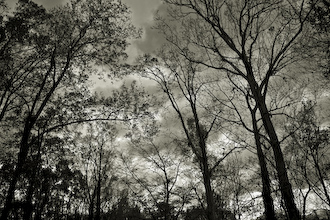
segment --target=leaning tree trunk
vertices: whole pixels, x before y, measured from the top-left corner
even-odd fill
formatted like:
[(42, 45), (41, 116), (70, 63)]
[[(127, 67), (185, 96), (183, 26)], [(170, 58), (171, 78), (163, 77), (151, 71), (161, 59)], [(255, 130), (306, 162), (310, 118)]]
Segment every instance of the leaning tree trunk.
[(251, 111), (253, 127), (255, 141), (257, 149), (257, 154), (259, 162), (262, 180), (262, 193), (263, 201), (265, 209), (265, 215), (267, 220), (276, 220), (276, 216), (275, 215), (273, 199), (271, 195), (271, 191), (269, 173), (267, 168), (267, 164), (265, 159), (265, 155), (263, 153), (261, 144), (260, 139), (260, 135), (257, 126), (257, 122), (255, 114), (255, 111)]
[(32, 128), (33, 128), (37, 120), (41, 114), (63, 78), (68, 69), (69, 69), (71, 58), (72, 49), (69, 51), (66, 63), (60, 75), (42, 100), (39, 107), (37, 109), (36, 105), (38, 101), (41, 97), (41, 95), (45, 88), (47, 81), (51, 73), (55, 66), (55, 57), (56, 47), (52, 54), (50, 66), (45, 75), (42, 83), (40, 86), (39, 91), (34, 99), (33, 105), (31, 107), (30, 112), (26, 119), (23, 132), (22, 137), (20, 144), (20, 150), (18, 155), (18, 159), (14, 173), (9, 186), (3, 211), (2, 212), (0, 220), (7, 220), (9, 216), (10, 211), (12, 207), (12, 201), (14, 198), (14, 194), (17, 182), (18, 182), (19, 178), (23, 171), (23, 165), (25, 164), (30, 148), (29, 144), (29, 140), (31, 135)]
[(271, 116), (266, 106), (265, 99), (261, 94), (260, 88), (255, 81), (250, 79), (249, 83), (258, 108), (261, 115), (262, 121), (268, 136), (270, 140), (271, 146), (274, 154), (277, 174), (279, 182), (280, 189), (290, 220), (301, 220), (300, 215), (298, 210), (294, 201), (294, 196), (291, 184), (290, 184), (287, 172), (283, 155), (277, 135), (273, 124), (271, 120)]
[(199, 123), (199, 120), (195, 104), (191, 104), (194, 102), (190, 102), (194, 116), (195, 123), (196, 129), (196, 134), (198, 137), (198, 144), (201, 151), (201, 154), (199, 160), (203, 177), (204, 186), (207, 205), (206, 211), (207, 217), (208, 220), (216, 220), (214, 197), (212, 188), (211, 183), (211, 173), (208, 162), (208, 158), (206, 144), (206, 137), (202, 128)]
[(269, 136), (275, 159), (277, 174), (278, 176), (281, 193), (284, 200), (287, 211), (289, 216), (291, 220), (300, 220), (300, 215), (298, 210), (294, 201), (294, 196), (293, 192), (292, 187), (289, 181), (284, 159), (283, 155), (278, 138), (273, 125), (271, 121), (269, 113), (267, 110), (265, 105), (261, 105), (261, 113), (263, 122), (266, 130)]

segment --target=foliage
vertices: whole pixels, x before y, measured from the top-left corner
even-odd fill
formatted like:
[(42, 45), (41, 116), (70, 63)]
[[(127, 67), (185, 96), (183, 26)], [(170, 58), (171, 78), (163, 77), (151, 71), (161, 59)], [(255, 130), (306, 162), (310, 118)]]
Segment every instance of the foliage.
[(309, 193), (313, 192), (329, 207), (330, 204), (329, 189), (327, 182), (329, 174), (328, 172), (329, 164), (329, 133), (328, 128), (322, 128), (316, 117), (315, 106), (312, 102), (302, 103), (301, 109), (297, 114), (294, 121), (288, 126), (289, 132), (295, 131), (291, 138), (292, 138), (287, 149), (289, 160), (289, 167), (296, 184), (296, 186), (304, 196), (303, 207), (307, 206)]

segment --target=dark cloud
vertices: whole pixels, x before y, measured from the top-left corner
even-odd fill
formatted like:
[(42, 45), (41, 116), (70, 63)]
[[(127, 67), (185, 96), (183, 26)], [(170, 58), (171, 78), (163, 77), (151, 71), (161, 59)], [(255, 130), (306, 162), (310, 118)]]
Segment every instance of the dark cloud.
[(154, 28), (150, 25), (151, 26), (145, 26), (143, 29), (143, 35), (141, 39), (130, 41), (131, 45), (128, 47), (126, 51), (129, 56), (128, 61), (130, 63), (134, 62), (134, 61), (139, 55), (146, 54), (151, 54), (161, 47), (166, 41), (164, 37), (160, 34), (158, 30)]
[(42, 5), (46, 8), (50, 8), (55, 7), (60, 5), (64, 5), (66, 3), (70, 1), (68, 0), (34, 0), (35, 3)]
[(141, 27), (143, 27), (148, 24), (153, 23), (153, 18), (154, 14), (158, 9), (162, 3), (161, 4), (161, 0), (123, 0), (123, 2), (127, 4), (130, 8), (132, 12), (132, 18), (134, 25)]
[[(61, 5), (63, 5), (68, 2), (70, 1), (68, 0), (35, 0), (32, 2), (38, 3), (36, 4), (41, 5), (48, 9), (54, 7)], [(5, 0), (8, 5), (11, 9), (13, 9), (15, 8), (18, 1), (19, 0)]]
[(145, 31), (144, 36), (142, 39), (143, 40), (136, 41), (136, 43), (135, 44), (138, 49), (145, 53), (151, 53), (156, 49), (158, 49), (161, 45), (165, 43), (165, 41), (164, 37), (160, 34), (158, 30), (153, 28), (154, 27), (146, 27), (144, 31)]
[(128, 50), (128, 52), (131, 57), (135, 57), (140, 54), (147, 53), (151, 53), (165, 43), (163, 36), (154, 28), (155, 24), (154, 16), (156, 12), (162, 14), (166, 9), (160, 0), (123, 0), (131, 9), (132, 13), (132, 20), (134, 25), (139, 28), (142, 28), (143, 34), (141, 39), (132, 42), (131, 46)]

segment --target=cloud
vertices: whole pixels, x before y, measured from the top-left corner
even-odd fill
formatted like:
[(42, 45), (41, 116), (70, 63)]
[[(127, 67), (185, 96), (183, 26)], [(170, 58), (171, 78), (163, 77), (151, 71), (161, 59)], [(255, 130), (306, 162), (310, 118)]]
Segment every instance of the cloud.
[(145, 28), (145, 32), (144, 37), (140, 40), (136, 41), (135, 46), (140, 50), (145, 53), (151, 53), (156, 49), (158, 48), (166, 42), (163, 36), (159, 33), (158, 34), (158, 30), (154, 29), (154, 28), (150, 26)]
[[(64, 5), (66, 3), (70, 1), (68, 0), (34, 0), (32, 1), (38, 4), (43, 6), (47, 9), (49, 9), (60, 5)], [(12, 10), (15, 8), (18, 1), (19, 0), (5, 0), (5, 1)]]
[(42, 5), (46, 8), (48, 9), (51, 8), (61, 5), (63, 5), (68, 2), (70, 1), (67, 0), (34, 0), (35, 3)]
[(129, 47), (127, 51), (130, 56), (131, 61), (139, 55), (146, 53), (151, 53), (165, 43), (165, 40), (162, 35), (157, 32), (159, 31), (153, 28), (154, 24), (155, 26), (154, 16), (157, 11), (161, 13), (166, 9), (160, 0), (123, 0), (131, 9), (132, 13), (132, 21), (134, 25), (138, 28), (142, 28), (143, 33), (142, 38), (131, 42), (131, 46)]
[(161, 2), (160, 0), (123, 0), (123, 2), (127, 4), (130, 8), (132, 12), (132, 16), (133, 24), (137, 26), (142, 27), (151, 23), (153, 23), (153, 18), (154, 14), (158, 9), (162, 3)]

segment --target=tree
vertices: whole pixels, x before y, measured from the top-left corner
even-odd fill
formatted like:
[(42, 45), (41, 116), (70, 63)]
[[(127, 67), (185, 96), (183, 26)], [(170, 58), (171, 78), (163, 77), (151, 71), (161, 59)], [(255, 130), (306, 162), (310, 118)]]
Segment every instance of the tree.
[(178, 142), (174, 140), (168, 135), (156, 125), (156, 121), (152, 120), (146, 122), (133, 125), (133, 129), (125, 136), (129, 139), (129, 148), (136, 153), (126, 156), (122, 156), (123, 162), (129, 175), (127, 180), (127, 184), (134, 195), (133, 198), (155, 219), (175, 220), (179, 218), (190, 199), (191, 188), (184, 175), (186, 172), (184, 166), (188, 166), (183, 162), (186, 158), (182, 155), (177, 153), (177, 146)]
[[(124, 51), (127, 45), (127, 38), (137, 36), (137, 33), (129, 22), (129, 13), (127, 7), (120, 2), (108, 1), (73, 0), (68, 5), (54, 9), (49, 12), (30, 1), (20, 1), (19, 5), (13, 16), (5, 24), (5, 37), (2, 41), (1, 48), (1, 58), (9, 56), (15, 69), (6, 68), (1, 73), (1, 78), (5, 77), (6, 86), (1, 91), (1, 117), (14, 108), (9, 108), (9, 104), (19, 109), (20, 124), (23, 128), (20, 140), (18, 157), (15, 169), (8, 188), (5, 205), (0, 219), (7, 219), (11, 209), (15, 189), (30, 150), (30, 141), (36, 125), (45, 112), (54, 97), (61, 93), (61, 89), (70, 84), (87, 80), (86, 72), (95, 70), (96, 65), (104, 64), (115, 66), (125, 55)], [(9, 63), (5, 61), (0, 63)]]
[(292, 158), (290, 168), (294, 170), (293, 177), (298, 180), (301, 187), (308, 187), (308, 191), (304, 196), (304, 208), (305, 208), (308, 195), (311, 190), (330, 208), (330, 199), (329, 188), (327, 185), (326, 181), (328, 174), (327, 170), (329, 166), (329, 153), (327, 148), (329, 145), (329, 141), (328, 128), (322, 128), (318, 120), (317, 114), (315, 113), (316, 105), (309, 101), (303, 103), (295, 118), (287, 127), (288, 131), (297, 130), (291, 137), (290, 146), (288, 150)]
[(84, 192), (89, 208), (89, 219), (100, 219), (101, 213), (103, 213), (101, 205), (106, 202), (110, 202), (112, 198), (103, 198), (108, 194), (104, 191), (112, 188), (112, 185), (117, 178), (114, 174), (115, 144), (115, 140), (117, 133), (115, 127), (107, 122), (102, 123), (98, 122), (97, 124), (93, 123), (87, 124), (83, 127), (87, 130), (85, 134), (73, 132), (75, 136), (72, 141), (72, 149), (76, 152), (75, 159), (77, 165), (76, 169), (82, 169), (83, 176), (84, 180), (80, 186), (80, 189)]
[(329, 30), (329, 25), (330, 11), (329, 7), (330, 3), (328, 0), (308, 0), (306, 7), (310, 10), (310, 14), (307, 21), (306, 26), (309, 30), (310, 34), (305, 37), (301, 39), (301, 47), (299, 47), (300, 53), (303, 54), (307, 58), (309, 57), (310, 61), (306, 63), (305, 68), (314, 73), (320, 74), (324, 76), (322, 77), (328, 78), (329, 74), (330, 61), (329, 38), (330, 34)]
[(121, 194), (120, 198), (117, 204), (116, 204), (111, 211), (110, 216), (109, 214), (110, 219), (123, 220), (129, 219), (132, 220), (139, 220), (146, 219), (146, 218), (143, 212), (142, 214), (141, 211), (137, 206), (134, 207), (131, 203), (128, 197), (128, 191), (126, 190), (124, 190)]
[(160, 18), (160, 26), (168, 41), (174, 45), (182, 56), (191, 61), (221, 72), (231, 79), (241, 79), (243, 88), (250, 92), (259, 112), (272, 149), (274, 154), (281, 193), (290, 219), (300, 219), (299, 212), (295, 204), (292, 188), (288, 178), (284, 159), (277, 132), (273, 122), (267, 101), (268, 89), (274, 77), (280, 75), (292, 64), (297, 62), (301, 59), (300, 55), (295, 53), (294, 49), (300, 38), (305, 35), (304, 28), (311, 10), (305, 10), (307, 4), (304, 0), (300, 2), (282, 1), (251, 1), (247, 0), (241, 1), (202, 1), (180, 0), (165, 0), (174, 13), (170, 14), (181, 23), (179, 32), (165, 21)]
[(266, 219), (272, 220), (276, 220), (276, 217), (274, 209), (274, 204), (273, 199), (271, 195), (271, 184), (266, 158), (263, 152), (262, 145), (262, 137), (260, 134), (260, 128), (258, 128), (258, 120), (256, 114), (257, 110), (257, 106), (252, 107), (250, 102), (249, 104), (249, 96), (247, 93), (246, 98), (246, 99), (248, 106), (249, 111), (250, 111), (254, 137), (257, 151), (258, 161), (259, 159), (260, 170), (262, 182), (262, 191), (263, 201), (265, 209), (265, 215)]
[[(258, 109), (253, 99), (251, 99), (251, 94), (240, 87), (241, 81), (231, 79), (228, 81), (222, 79), (208, 88), (208, 93), (214, 101), (214, 105), (220, 105), (225, 106), (222, 110), (221, 119), (230, 124), (232, 135), (238, 144), (249, 146), (251, 146), (246, 148), (253, 152), (256, 151), (256, 155), (259, 161), (260, 171), (262, 183), (262, 193), (265, 210), (266, 219), (275, 219), (275, 214), (273, 200), (271, 193), (270, 175), (267, 166), (267, 159), (263, 151), (263, 142), (268, 141), (260, 124), (260, 119), (257, 113)], [(275, 109), (271, 108), (269, 112), (276, 111), (283, 108), (276, 105)], [(248, 137), (252, 132), (254, 144), (249, 143), (250, 141)], [(243, 129), (242, 128), (249, 132), (248, 136), (242, 136)], [(231, 84), (228, 89), (228, 84)], [(247, 108), (249, 111), (245, 112)]]
[(211, 160), (211, 152), (208, 148), (208, 142), (210, 134), (214, 131), (218, 124), (219, 115), (221, 110), (215, 110), (211, 113), (207, 111), (203, 106), (208, 106), (209, 102), (203, 92), (205, 86), (207, 85), (208, 81), (199, 76), (201, 71), (199, 64), (184, 59), (175, 53), (175, 49), (168, 44), (164, 49), (159, 51), (157, 58), (152, 58), (148, 55), (142, 58), (141, 75), (157, 82), (160, 88), (168, 98), (170, 105), (174, 110), (174, 114), (178, 117), (188, 149), (194, 154), (194, 161), (198, 166), (202, 175), (205, 193), (206, 203), (206, 215), (209, 220), (214, 220), (216, 217), (214, 197), (214, 193), (212, 187), (212, 175), (221, 162), (238, 147), (227, 149), (222, 156), (218, 157), (214, 160)]
[(330, 1), (328, 0), (319, 0), (321, 1), (310, 0), (310, 7), (312, 10), (309, 20), (311, 23), (319, 32), (324, 33), (329, 33), (329, 26), (330, 16), (329, 18), (330, 12)]

